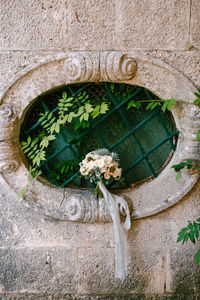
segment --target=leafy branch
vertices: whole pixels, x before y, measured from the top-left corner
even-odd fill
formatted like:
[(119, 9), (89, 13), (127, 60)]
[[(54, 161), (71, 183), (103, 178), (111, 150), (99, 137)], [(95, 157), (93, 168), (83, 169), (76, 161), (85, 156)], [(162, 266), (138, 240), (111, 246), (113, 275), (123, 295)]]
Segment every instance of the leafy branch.
[(28, 181), (25, 187), (18, 192), (17, 196), (20, 200), (21, 199), (19, 204), (14, 214), (15, 215), (16, 215), (24, 199), (32, 184), (33, 180), (36, 180), (42, 173), (42, 171), (35, 168), (33, 168), (30, 166), (28, 175), (27, 180)]
[[(180, 232), (178, 234), (177, 243), (180, 242), (183, 244), (189, 240), (193, 243), (196, 244), (197, 239), (199, 238), (200, 228), (200, 218), (197, 219), (197, 220), (192, 223), (189, 223), (187, 227), (182, 228)], [(196, 263), (199, 263), (200, 261), (200, 249), (199, 249), (195, 256), (196, 260)]]

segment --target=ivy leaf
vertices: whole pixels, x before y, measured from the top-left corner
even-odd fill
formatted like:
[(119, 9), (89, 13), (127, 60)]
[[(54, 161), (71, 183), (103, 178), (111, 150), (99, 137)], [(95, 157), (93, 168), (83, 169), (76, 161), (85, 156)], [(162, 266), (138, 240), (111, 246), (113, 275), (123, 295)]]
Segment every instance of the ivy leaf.
[(66, 102), (71, 102), (73, 99), (73, 97), (68, 97), (70, 98), (67, 98)]
[(30, 145), (31, 143), (31, 137), (29, 136), (27, 140), (27, 144)]
[(56, 122), (55, 128), (55, 132), (58, 133), (60, 132), (60, 126), (59, 122)]
[(137, 109), (141, 107), (141, 103), (137, 101), (133, 100), (131, 100), (128, 104), (127, 109), (130, 109), (132, 107)]
[(23, 197), (27, 192), (28, 190), (28, 186), (25, 187), (18, 192), (17, 196), (19, 199)]
[(195, 255), (195, 257), (196, 261), (195, 261), (197, 265), (200, 261), (200, 248)]
[(67, 94), (68, 93), (64, 92), (62, 94), (63, 99), (67, 99)]
[(84, 106), (80, 106), (78, 111), (76, 115), (77, 117), (83, 114), (84, 110)]
[(181, 172), (179, 170), (176, 176), (176, 181), (178, 181), (181, 177)]
[(193, 104), (197, 106), (199, 106), (200, 104), (200, 99), (195, 99), (197, 100), (194, 100)]
[(89, 119), (89, 113), (87, 112), (83, 114), (85, 122), (86, 121)]
[(108, 108), (108, 104), (107, 104), (104, 102), (103, 102), (100, 107), (100, 114), (105, 114), (107, 112)]
[(158, 101), (154, 101), (150, 102), (146, 107), (146, 110), (152, 110), (156, 108), (156, 107), (161, 105), (162, 104)]
[(176, 165), (174, 165), (170, 168), (174, 168), (175, 170), (175, 172), (179, 172), (181, 170), (186, 166), (187, 166), (187, 163), (186, 162), (182, 162)]
[(92, 113), (93, 120), (94, 119), (100, 114), (100, 105), (97, 105), (94, 109)]
[(184, 236), (188, 229), (189, 228), (185, 227), (183, 228), (182, 228), (180, 232), (179, 231), (178, 236), (177, 243), (181, 241), (184, 237)]
[(53, 123), (50, 129), (50, 133), (53, 134), (54, 130), (55, 132), (56, 123)]
[(78, 121), (75, 123), (74, 130), (75, 132), (81, 127), (81, 123), (82, 122)]
[(189, 237), (193, 244), (194, 243), (195, 245), (195, 241), (194, 234), (193, 230), (190, 230), (189, 235)]
[(113, 93), (114, 91), (114, 84), (112, 82), (110, 85), (110, 89)]
[(91, 104), (90, 103), (86, 103), (85, 105), (85, 109), (87, 113), (89, 113), (93, 111), (94, 110)]
[(197, 92), (196, 92), (193, 94), (197, 96), (197, 98), (200, 98), (200, 94)]
[(173, 106), (177, 104), (177, 103), (175, 99), (170, 99), (172, 100), (165, 100), (163, 105), (161, 109), (164, 113), (167, 109), (168, 110), (171, 111)]
[[(22, 149), (23, 150), (27, 148), (28, 146), (28, 144), (24, 142), (26, 144), (23, 144)], [(22, 141), (22, 143), (23, 143), (23, 142)]]
[(189, 237), (189, 233), (186, 232), (183, 238), (183, 240), (182, 245), (183, 243), (184, 245), (185, 241), (186, 243)]
[(197, 132), (196, 136), (198, 141), (200, 141), (200, 128)]
[(50, 135), (47, 137), (49, 141), (55, 140), (56, 139), (55, 135)]
[(193, 222), (194, 226), (194, 234), (197, 239), (198, 239), (199, 235), (198, 224), (195, 222)]
[(40, 143), (40, 147), (43, 148), (47, 148), (49, 144), (49, 141), (47, 136), (45, 136)]

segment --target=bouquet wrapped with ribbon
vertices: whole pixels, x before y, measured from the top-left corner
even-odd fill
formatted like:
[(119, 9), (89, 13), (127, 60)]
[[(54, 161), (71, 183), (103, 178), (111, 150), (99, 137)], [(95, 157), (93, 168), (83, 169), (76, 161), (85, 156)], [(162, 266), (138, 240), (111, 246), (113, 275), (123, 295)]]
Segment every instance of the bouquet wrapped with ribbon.
[[(126, 232), (130, 229), (131, 225), (129, 207), (127, 202), (122, 198), (109, 192), (105, 184), (109, 183), (112, 180), (119, 180), (122, 174), (122, 170), (119, 166), (119, 159), (117, 154), (106, 149), (98, 149), (87, 154), (83, 161), (80, 164), (80, 174), (90, 180), (90, 182), (95, 183), (96, 186), (95, 191), (95, 195), (98, 197), (103, 196), (105, 200), (111, 216), (113, 223), (114, 232), (115, 248), (115, 274), (117, 278), (124, 279), (127, 274), (128, 260), (127, 245)], [(120, 215), (120, 211), (124, 211), (126, 215), (125, 223), (121, 224)]]

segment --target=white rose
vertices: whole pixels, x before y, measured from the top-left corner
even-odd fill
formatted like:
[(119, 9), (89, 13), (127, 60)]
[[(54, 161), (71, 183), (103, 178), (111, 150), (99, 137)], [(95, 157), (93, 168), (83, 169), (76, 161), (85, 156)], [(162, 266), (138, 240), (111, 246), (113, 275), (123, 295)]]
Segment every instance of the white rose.
[(106, 156), (103, 156), (104, 161), (106, 165), (110, 164), (112, 160), (112, 157), (108, 155), (104, 155)]
[(101, 159), (99, 159), (94, 162), (96, 167), (102, 168), (103, 166), (104, 168), (104, 161), (101, 157)]
[(88, 173), (88, 169), (87, 171), (84, 167), (80, 167), (80, 173), (83, 175), (88, 175), (89, 171)]

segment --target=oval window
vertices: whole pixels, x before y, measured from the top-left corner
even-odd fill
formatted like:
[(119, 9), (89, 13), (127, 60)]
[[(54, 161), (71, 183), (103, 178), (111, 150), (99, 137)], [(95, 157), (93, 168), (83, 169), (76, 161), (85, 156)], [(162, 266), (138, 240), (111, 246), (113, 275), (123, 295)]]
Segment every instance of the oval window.
[(90, 183), (81, 178), (79, 172), (79, 163), (88, 152), (100, 148), (106, 148), (118, 153), (123, 171), (123, 182), (110, 182), (110, 186), (117, 187), (129, 187), (134, 183), (155, 178), (168, 162), (175, 150), (178, 132), (175, 127), (171, 114), (165, 110), (163, 103), (159, 102), (159, 98), (143, 87), (109, 83), (85, 84), (68, 85), (48, 92), (38, 97), (25, 115), (20, 132), (20, 141), (25, 155), (29, 163), (42, 171), (42, 176), (52, 183), (58, 186), (83, 187), (90, 186)]

